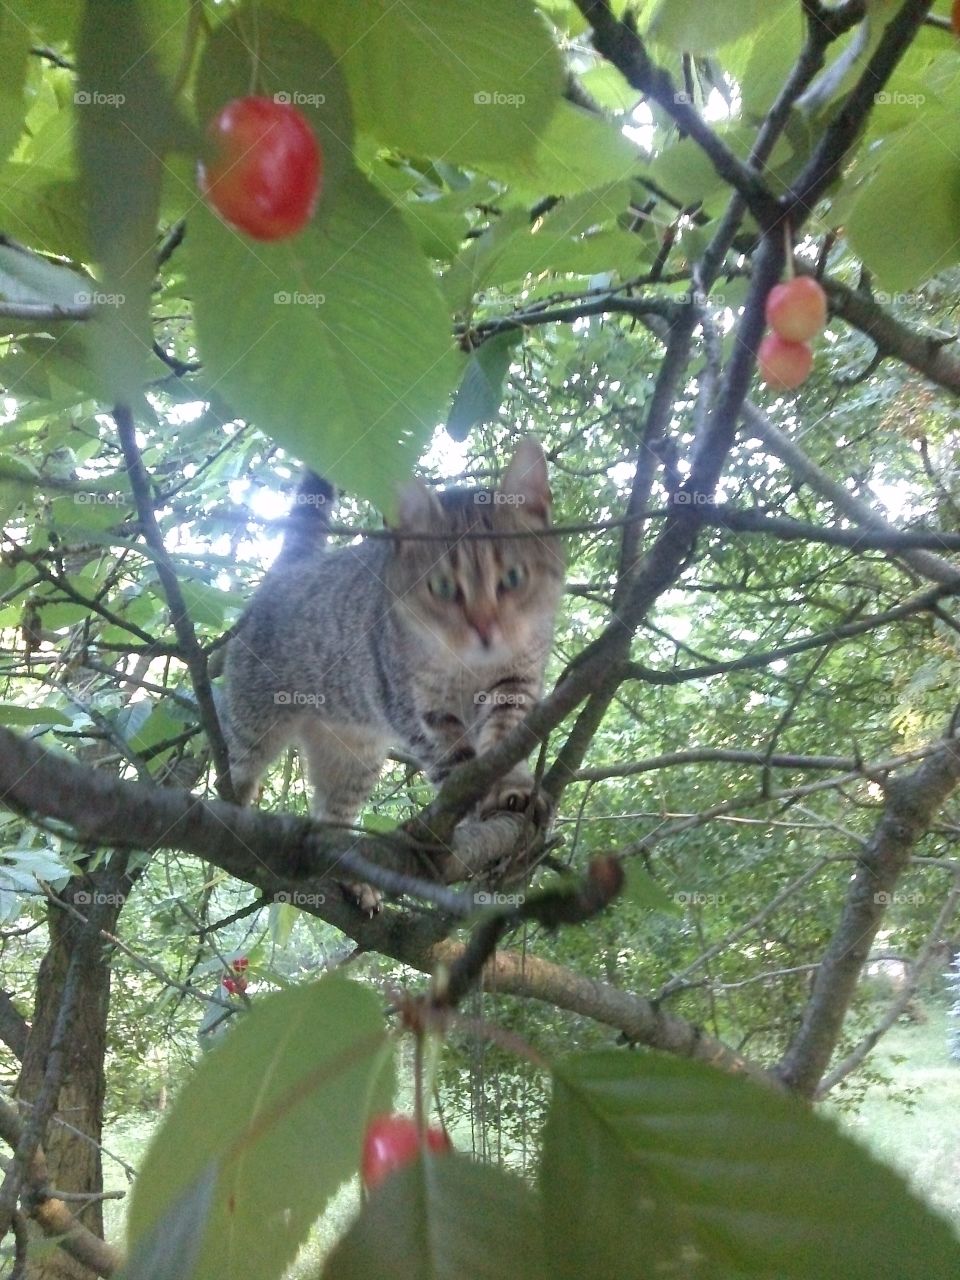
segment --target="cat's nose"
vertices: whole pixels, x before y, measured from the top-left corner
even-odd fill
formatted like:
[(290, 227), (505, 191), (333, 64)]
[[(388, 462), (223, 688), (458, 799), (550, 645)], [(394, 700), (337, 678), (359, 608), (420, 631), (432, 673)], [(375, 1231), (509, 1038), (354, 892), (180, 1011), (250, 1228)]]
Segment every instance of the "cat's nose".
[(496, 626), (496, 618), (492, 615), (481, 614), (468, 616), (469, 623), (485, 648), (490, 648), (493, 642)]

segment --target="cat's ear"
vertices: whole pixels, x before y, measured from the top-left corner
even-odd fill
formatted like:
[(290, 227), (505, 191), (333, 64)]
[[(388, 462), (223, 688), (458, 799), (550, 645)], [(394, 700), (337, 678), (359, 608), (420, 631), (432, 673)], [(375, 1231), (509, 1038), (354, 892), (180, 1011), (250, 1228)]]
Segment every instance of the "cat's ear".
[(436, 493), (421, 480), (414, 478), (401, 487), (396, 506), (397, 520), (392, 526), (399, 531), (428, 531), (434, 528), (443, 515), (442, 507)]
[(513, 495), (521, 499), (524, 510), (549, 519), (552, 497), (549, 485), (546, 457), (538, 440), (531, 435), (521, 440), (500, 484), (500, 491), (505, 494)]

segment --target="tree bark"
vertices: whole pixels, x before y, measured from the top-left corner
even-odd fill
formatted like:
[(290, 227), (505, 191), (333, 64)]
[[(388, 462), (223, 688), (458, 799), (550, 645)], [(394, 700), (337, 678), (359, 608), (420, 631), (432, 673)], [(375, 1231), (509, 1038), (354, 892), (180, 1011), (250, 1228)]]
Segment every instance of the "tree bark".
[[(75, 1009), (55, 1115), (46, 1133), (44, 1148), (51, 1185), (61, 1192), (99, 1194), (103, 1191), (101, 1151), (105, 1087), (104, 1065), (110, 990), (110, 953), (103, 945), (87, 946), (79, 960)], [(65, 978), (84, 931), (84, 922), (53, 905), (49, 912), (50, 944), (38, 971), (32, 1027), (26, 1044), (18, 1090), (18, 1097), (27, 1104), (37, 1097), (42, 1086)], [(71, 880), (63, 892), (64, 899), (75, 903), (84, 915), (90, 903), (100, 902), (99, 927), (113, 931), (123, 904), (116, 874), (106, 869)], [(62, 1251), (54, 1251), (30, 1266), (29, 1280), (88, 1280), (93, 1273)], [(103, 1237), (102, 1201), (95, 1199), (76, 1207), (75, 1218), (96, 1235)], [(56, 1122), (63, 1119), (70, 1128)]]

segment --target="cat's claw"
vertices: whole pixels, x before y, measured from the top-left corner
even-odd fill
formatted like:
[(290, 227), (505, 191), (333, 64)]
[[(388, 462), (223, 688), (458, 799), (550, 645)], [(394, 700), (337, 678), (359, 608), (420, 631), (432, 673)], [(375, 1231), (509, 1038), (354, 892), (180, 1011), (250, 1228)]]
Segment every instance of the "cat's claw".
[(371, 918), (382, 910), (382, 895), (380, 891), (368, 884), (360, 882), (344, 882), (341, 886), (347, 898), (356, 905), (363, 914)]
[(539, 827), (545, 825), (551, 814), (551, 807), (546, 797), (536, 788), (532, 778), (518, 779), (503, 779), (494, 787), (479, 807), (479, 816), (482, 820), (501, 812), (526, 813), (532, 804), (532, 816), (535, 824)]

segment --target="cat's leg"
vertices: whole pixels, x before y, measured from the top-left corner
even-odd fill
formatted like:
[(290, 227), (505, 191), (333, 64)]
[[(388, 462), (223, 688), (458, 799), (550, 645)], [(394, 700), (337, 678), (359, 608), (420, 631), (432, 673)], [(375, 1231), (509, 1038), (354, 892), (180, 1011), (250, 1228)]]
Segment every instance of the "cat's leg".
[(470, 731), (461, 719), (454, 714), (439, 710), (425, 710), (420, 715), (420, 730), (411, 738), (409, 745), (412, 752), (421, 763), (431, 782), (439, 787), (453, 768), (476, 755)]
[(240, 723), (227, 715), (222, 724), (227, 745), (230, 776), (236, 802), (241, 805), (250, 804), (256, 797), (262, 775), (270, 764), (291, 741), (292, 727), (288, 720), (265, 722), (259, 722), (259, 728), (252, 718)]
[[(472, 729), (473, 740), (479, 755), (491, 750), (521, 722), (540, 697), (540, 679), (538, 675), (513, 674), (502, 678), (476, 696), (476, 713)], [(502, 810), (521, 812), (526, 810), (536, 790), (534, 778), (526, 762), (521, 761), (496, 783), (478, 807), (481, 818)], [(545, 818), (547, 806), (542, 799), (535, 799), (535, 816), (539, 819)]]
[[(387, 745), (381, 736), (350, 726), (342, 726), (317, 719), (302, 726), (300, 738), (312, 792), (311, 810), (315, 816), (325, 821), (349, 826), (354, 824), (365, 802), (375, 787), (386, 755)], [(372, 915), (380, 909), (381, 893), (366, 883), (342, 882), (344, 888), (366, 914)]]

